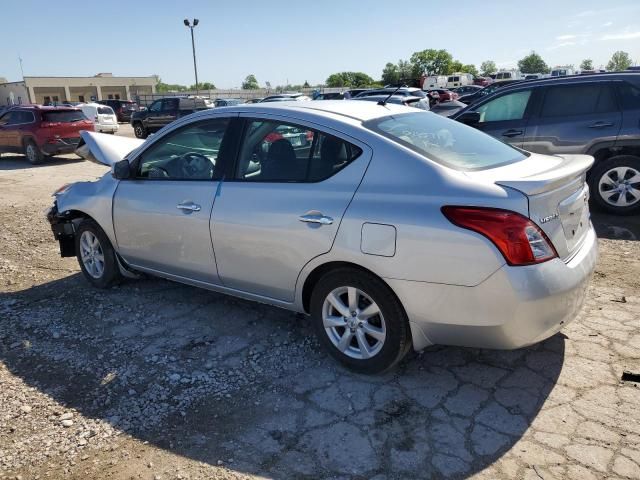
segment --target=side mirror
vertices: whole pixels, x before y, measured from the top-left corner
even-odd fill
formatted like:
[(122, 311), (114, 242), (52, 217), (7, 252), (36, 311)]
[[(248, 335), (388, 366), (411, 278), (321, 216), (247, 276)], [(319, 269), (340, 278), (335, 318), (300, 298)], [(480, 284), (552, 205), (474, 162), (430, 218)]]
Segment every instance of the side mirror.
[(124, 159), (117, 162), (113, 165), (113, 170), (112, 174), (114, 178), (121, 180), (130, 178), (131, 174), (131, 168), (128, 159)]
[(456, 120), (467, 125), (475, 125), (480, 123), (481, 116), (479, 112), (473, 111), (467, 111), (458, 117)]

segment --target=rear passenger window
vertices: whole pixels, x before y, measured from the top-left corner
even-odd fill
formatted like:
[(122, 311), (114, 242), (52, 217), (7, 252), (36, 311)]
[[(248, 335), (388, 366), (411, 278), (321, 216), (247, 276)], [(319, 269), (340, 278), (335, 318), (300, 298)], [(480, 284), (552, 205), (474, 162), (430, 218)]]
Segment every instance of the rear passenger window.
[(612, 90), (609, 85), (597, 84), (581, 84), (577, 85), (550, 87), (547, 89), (542, 108), (541, 117), (574, 116), (609, 112), (617, 110)]
[(361, 149), (340, 139), (301, 126), (271, 121), (251, 121), (248, 125), (241, 149), (238, 164), (236, 168), (236, 178), (247, 181), (268, 182), (317, 182), (329, 178), (347, 165), (362, 153)]

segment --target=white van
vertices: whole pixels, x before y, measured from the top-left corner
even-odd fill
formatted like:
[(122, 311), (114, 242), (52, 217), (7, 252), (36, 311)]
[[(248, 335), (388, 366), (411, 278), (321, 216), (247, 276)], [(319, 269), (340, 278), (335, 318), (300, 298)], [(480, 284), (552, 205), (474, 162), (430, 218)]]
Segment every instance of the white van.
[(448, 77), (445, 75), (433, 75), (431, 76), (426, 76), (423, 81), (422, 88), (424, 90), (428, 89), (441, 88), (446, 88), (447, 86)]
[(455, 73), (447, 77), (446, 89), (447, 87), (448, 89), (473, 84), (473, 75), (468, 73)]
[(510, 80), (518, 80), (522, 78), (520, 71), (516, 70), (502, 70), (496, 73), (495, 81)]
[(96, 132), (104, 132), (114, 134), (119, 128), (116, 115), (112, 108), (106, 105), (94, 103), (86, 103), (78, 106), (86, 117), (94, 122), (94, 127)]

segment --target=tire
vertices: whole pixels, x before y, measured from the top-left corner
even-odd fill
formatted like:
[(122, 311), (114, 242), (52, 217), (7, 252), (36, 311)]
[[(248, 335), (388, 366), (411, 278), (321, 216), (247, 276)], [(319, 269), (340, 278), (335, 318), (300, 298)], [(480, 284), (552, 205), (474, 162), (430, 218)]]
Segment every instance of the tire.
[(594, 203), (601, 209), (607, 212), (618, 215), (631, 215), (640, 211), (640, 157), (629, 155), (619, 155), (597, 163), (591, 171), (589, 179), (589, 186)]
[[(408, 321), (402, 305), (387, 285), (377, 277), (367, 272), (349, 268), (340, 268), (325, 274), (317, 283), (312, 293), (310, 308), (315, 331), (321, 344), (327, 349), (328, 353), (351, 370), (367, 374), (381, 373), (394, 367), (410, 349), (411, 339)], [(348, 308), (350, 295), (357, 299), (356, 317), (352, 315)], [(367, 318), (361, 314), (371, 307), (374, 312), (377, 306), (378, 313)], [(339, 311), (336, 307), (336, 299), (341, 302)], [(345, 321), (345, 316), (340, 314), (340, 309), (349, 316)], [(366, 347), (362, 348), (362, 341), (366, 342)], [(334, 301), (328, 300), (332, 294)], [(376, 337), (370, 336), (372, 332)]]
[[(75, 239), (76, 255), (81, 269), (86, 279), (94, 286), (98, 288), (104, 289), (108, 288), (122, 280), (115, 252), (108, 238), (104, 232), (95, 221), (88, 219), (84, 219), (80, 224), (76, 232)], [(93, 242), (97, 240), (97, 245)]]
[(24, 154), (27, 159), (32, 165), (36, 165), (42, 163), (44, 157), (40, 150), (36, 144), (33, 140), (28, 139), (24, 143)]
[(134, 133), (136, 137), (137, 138), (142, 139), (146, 139), (148, 136), (148, 132), (147, 130), (141, 122), (137, 122), (133, 125), (134, 129)]

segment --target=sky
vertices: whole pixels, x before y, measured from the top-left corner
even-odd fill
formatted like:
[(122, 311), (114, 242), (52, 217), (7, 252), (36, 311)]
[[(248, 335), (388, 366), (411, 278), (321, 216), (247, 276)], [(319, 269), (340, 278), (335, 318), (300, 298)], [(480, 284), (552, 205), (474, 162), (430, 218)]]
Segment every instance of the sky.
[(429, 48), (448, 50), (458, 61), (479, 66), (483, 60), (494, 60), (499, 68), (515, 67), (518, 60), (533, 50), (539, 53), (550, 67), (571, 64), (578, 66), (584, 58), (592, 58), (595, 67), (604, 66), (616, 50), (625, 50), (635, 63), (640, 65), (640, 0), (610, 0), (606, 2), (586, 0), (505, 0), (440, 2), (340, 1), (307, 2), (186, 0), (133, 1), (129, 0), (2, 0), (1, 18), (0, 76), (15, 82), (22, 77), (18, 58), (23, 59), (24, 76), (91, 76), (103, 71), (119, 76), (145, 76), (158, 74), (165, 83), (194, 84), (190, 33), (183, 23), (184, 18), (197, 18), (201, 21), (195, 30), (199, 82), (211, 81), (219, 88), (237, 88), (248, 74), (254, 74), (262, 86), (268, 81), (272, 86), (288, 84), (323, 83), (331, 73), (342, 71), (363, 71), (378, 80), (386, 63), (409, 58), (413, 52)]

